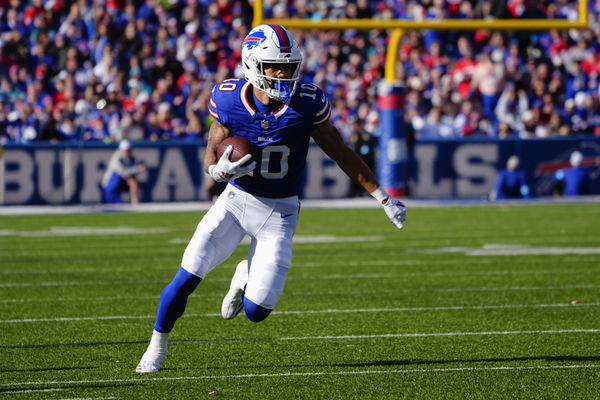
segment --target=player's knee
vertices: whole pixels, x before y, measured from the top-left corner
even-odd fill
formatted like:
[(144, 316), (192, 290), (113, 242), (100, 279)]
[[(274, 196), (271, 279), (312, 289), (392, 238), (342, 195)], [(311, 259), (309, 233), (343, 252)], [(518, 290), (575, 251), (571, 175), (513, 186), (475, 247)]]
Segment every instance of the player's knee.
[(243, 301), (244, 305), (244, 309), (247, 317), (251, 322), (260, 322), (267, 318), (269, 314), (270, 314), (272, 310), (261, 306), (256, 304), (250, 300), (248, 300), (244, 295)]
[(170, 284), (172, 289), (177, 293), (181, 293), (185, 294), (189, 296), (195, 289), (198, 285), (202, 279), (197, 276), (192, 274), (184, 269), (185, 268), (180, 267), (180, 268)]

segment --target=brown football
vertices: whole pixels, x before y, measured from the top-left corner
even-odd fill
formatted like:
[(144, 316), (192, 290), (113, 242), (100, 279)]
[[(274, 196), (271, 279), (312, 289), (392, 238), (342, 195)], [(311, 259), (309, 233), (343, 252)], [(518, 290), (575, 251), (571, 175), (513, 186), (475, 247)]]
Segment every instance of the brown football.
[(228, 146), (232, 145), (234, 148), (230, 156), (230, 161), (234, 162), (239, 160), (247, 154), (251, 154), (252, 158), (247, 162), (244, 165), (248, 164), (255, 160), (257, 155), (256, 146), (252, 143), (245, 137), (239, 136), (231, 136), (224, 139), (220, 144), (217, 149), (217, 157), (220, 158)]

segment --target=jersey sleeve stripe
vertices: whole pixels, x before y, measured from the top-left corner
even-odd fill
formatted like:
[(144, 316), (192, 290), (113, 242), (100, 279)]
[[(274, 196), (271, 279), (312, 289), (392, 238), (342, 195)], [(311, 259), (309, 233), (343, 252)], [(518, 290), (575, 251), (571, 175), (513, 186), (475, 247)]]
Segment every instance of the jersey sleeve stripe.
[(327, 111), (328, 111), (329, 107), (329, 103), (327, 99), (324, 106), (315, 116), (317, 118), (318, 118)]
[(209, 113), (216, 119), (219, 120), (219, 116), (218, 115), (216, 102), (211, 98), (209, 102), (208, 109)]
[(314, 122), (313, 121), (313, 125), (318, 125), (328, 120), (330, 116), (330, 110), (328, 110), (328, 111), (324, 117)]

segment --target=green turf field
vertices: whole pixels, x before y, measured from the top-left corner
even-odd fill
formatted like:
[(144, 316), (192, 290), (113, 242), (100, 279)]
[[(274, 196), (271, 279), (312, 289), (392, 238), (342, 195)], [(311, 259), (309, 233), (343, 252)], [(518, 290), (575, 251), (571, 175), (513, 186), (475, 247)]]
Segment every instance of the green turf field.
[(202, 213), (129, 214), (119, 213), (72, 215), (0, 217), (0, 399), (359, 399), (595, 399), (600, 398), (600, 204), (530, 204), (410, 209), (405, 231), (393, 229), (382, 210), (302, 210), (289, 278), (278, 307), (266, 321), (254, 325), (242, 315), (230, 321), (220, 318), (220, 305), (237, 262), (244, 258), (249, 245), (243, 244), (231, 259), (213, 271), (190, 298), (186, 311), (173, 330), (165, 370), (155, 374), (138, 374), (134, 371), (150, 337), (160, 293), (178, 269), (183, 251)]

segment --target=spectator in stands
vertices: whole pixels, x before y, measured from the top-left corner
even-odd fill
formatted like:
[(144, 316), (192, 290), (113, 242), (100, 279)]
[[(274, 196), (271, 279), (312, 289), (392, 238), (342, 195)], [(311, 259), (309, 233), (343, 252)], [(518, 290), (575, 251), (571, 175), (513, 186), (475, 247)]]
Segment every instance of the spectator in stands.
[(519, 167), (520, 160), (515, 154), (507, 159), (506, 168), (499, 171), (494, 189), (490, 196), (491, 200), (527, 198), (530, 196), (530, 189), (526, 182), (524, 172)]
[(424, 120), (419, 116), (415, 116), (411, 122), (416, 133), (417, 139), (446, 139), (454, 137), (454, 133), (452, 127), (452, 119), (448, 120), (448, 118), (443, 116), (440, 107), (432, 107), (429, 111), (426, 119)]
[(496, 118), (501, 123), (505, 124), (511, 133), (518, 133), (524, 131), (524, 125), (523, 116), (525, 112), (529, 110), (529, 102), (527, 97), (525, 91), (521, 89), (517, 89), (513, 83), (509, 82), (505, 86), (500, 96), (495, 109)]
[(139, 203), (140, 199), (139, 176), (146, 171), (146, 167), (144, 163), (138, 162), (132, 153), (131, 144), (128, 140), (122, 140), (119, 144), (118, 148), (111, 157), (102, 180), (102, 184), (105, 203), (122, 203), (121, 193), (127, 191), (129, 192), (131, 204), (135, 204)]
[(571, 167), (557, 171), (554, 175), (554, 194), (557, 196), (576, 196), (589, 194), (590, 188), (590, 180), (588, 172), (582, 164), (583, 160), (583, 154), (579, 151), (575, 151), (571, 153), (569, 160)]
[(460, 111), (456, 115), (452, 123), (455, 136), (459, 138), (473, 136), (478, 134), (477, 128), (479, 123), (480, 115), (476, 110), (472, 102), (467, 99), (460, 104)]
[(503, 88), (504, 80), (504, 73), (503, 56), (501, 50), (496, 50), (492, 53), (492, 47), (485, 47), (480, 57), (480, 59), (475, 67), (471, 83), (471, 89), (481, 95), (482, 112), (483, 116), (495, 122), (496, 120), (495, 108)]
[[(95, 2), (87, 0), (74, 2), (37, 0), (26, 2), (15, 0), (0, 3), (0, 128), (1, 141), (20, 142), (53, 139), (118, 141), (121, 137), (117, 127), (133, 125), (145, 128), (142, 139), (164, 140), (181, 135), (181, 124), (188, 126), (190, 109), (202, 121), (193, 128), (198, 138), (206, 135), (206, 101), (215, 82), (231, 77), (239, 77), (240, 45), (251, 24), (252, 10), (248, 1), (165, 1), (151, 0)], [(410, 100), (422, 119), (433, 109), (439, 109), (442, 121), (455, 118), (460, 131), (456, 136), (541, 137), (570, 133), (600, 133), (596, 111), (600, 106), (598, 67), (600, 35), (600, 8), (590, 1), (589, 29), (577, 31), (550, 30), (541, 32), (434, 31), (408, 32), (401, 47), (402, 62), (395, 78), (406, 83), (416, 82)], [(383, 77), (388, 37), (384, 31), (367, 31), (316, 31), (296, 33), (306, 50), (304, 75), (322, 87), (334, 105), (339, 101), (352, 103), (332, 109), (332, 120), (348, 125), (348, 117), (356, 115), (362, 105), (377, 105), (377, 83)], [(335, 8), (325, 2), (303, 1), (291, 2), (265, 2), (265, 17), (277, 15), (317, 20), (331, 18), (364, 18), (389, 19), (525, 17), (577, 18), (579, 1), (574, 0), (518, 1), (501, 2), (489, 0), (338, 1)], [(511, 82), (518, 100), (502, 103), (502, 76)], [(157, 111), (162, 102), (170, 103), (169, 115)], [(527, 110), (528, 124), (518, 119)], [(167, 76), (167, 84), (158, 83)]]

